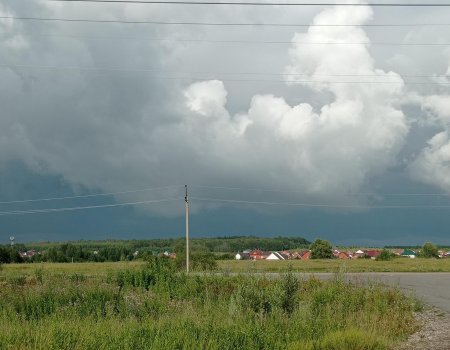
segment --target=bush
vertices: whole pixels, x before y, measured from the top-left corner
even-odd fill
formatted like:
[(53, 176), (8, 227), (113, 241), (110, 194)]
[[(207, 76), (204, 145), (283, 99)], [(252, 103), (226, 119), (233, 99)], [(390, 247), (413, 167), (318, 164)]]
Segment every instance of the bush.
[[(41, 283), (33, 283), (33, 279), (16, 278), (2, 281), (0, 292), (0, 349), (180, 349), (254, 349), (363, 350), (392, 348), (399, 341), (416, 330), (413, 312), (418, 306), (396, 289), (374, 285), (353, 285), (338, 277), (328, 281), (313, 279), (299, 281), (290, 271), (281, 279), (258, 276), (229, 276), (198, 274), (187, 275), (176, 271), (174, 259), (152, 257), (143, 269), (129, 268), (117, 274), (111, 271), (111, 278), (105, 278), (101, 270), (87, 278), (76, 275), (70, 276), (48, 268)], [(26, 288), (21, 287), (26, 281)]]
[(288, 314), (292, 314), (295, 308), (296, 301), (299, 284), (298, 279), (293, 275), (292, 270), (292, 266), (289, 266), (289, 269), (287, 273), (284, 277), (284, 282), (283, 287), (282, 306), (283, 310)]
[[(199, 253), (195, 254), (190, 254), (190, 269), (197, 271), (210, 271), (217, 270), (218, 266), (217, 261), (215, 257), (212, 253)], [(177, 254), (176, 265), (178, 269), (183, 270), (186, 268), (186, 258), (185, 254)]]
[(386, 249), (382, 249), (384, 250), (376, 257), (376, 261), (391, 261), (394, 257), (395, 255), (393, 253)]
[(331, 244), (327, 241), (325, 240), (318, 239), (310, 246), (311, 254), (311, 259), (333, 259), (334, 257), (332, 252), (332, 248)]
[(438, 249), (435, 245), (430, 242), (428, 242), (424, 244), (422, 248), (421, 256), (425, 258), (438, 258), (439, 256)]

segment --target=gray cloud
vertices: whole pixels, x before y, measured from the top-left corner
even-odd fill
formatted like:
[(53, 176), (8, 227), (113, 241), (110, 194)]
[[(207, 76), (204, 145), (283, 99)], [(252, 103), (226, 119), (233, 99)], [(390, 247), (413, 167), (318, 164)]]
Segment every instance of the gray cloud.
[[(181, 38), (191, 37), (241, 39), (243, 28), (195, 28), (48, 23), (0, 20), (1, 37), (0, 60), (11, 67), (0, 67), (0, 163), (19, 158), (36, 172), (61, 175), (71, 185), (107, 191), (182, 183), (215, 184), (277, 188), (304, 192), (309, 199), (335, 201), (370, 186), (371, 181), (399, 163), (398, 156), (405, 144), (414, 141), (408, 138), (411, 118), (403, 112), (405, 95), (414, 93), (425, 99), (424, 109), (438, 116), (445, 96), (426, 90), (412, 91), (397, 73), (409, 55), (406, 49), (382, 49), (369, 45), (262, 45), (232, 46), (141, 40), (158, 37)], [(366, 24), (374, 18), (389, 21), (391, 14), (375, 13), (369, 8), (310, 10), (300, 13), (278, 10), (225, 8), (221, 11), (199, 11), (186, 7), (182, 13), (166, 6), (51, 4), (43, 0), (25, 6), (23, 2), (0, 0), (0, 13), (4, 15), (25, 15), (81, 18), (134, 19), (162, 18), (166, 20), (298, 22)], [(355, 26), (338, 29), (311, 27), (307, 31), (294, 33), (292, 28), (247, 29), (248, 39), (291, 40), (305, 42), (367, 42), (380, 35)], [(200, 72), (255, 72), (301, 74), (304, 80), (329, 80), (324, 75), (350, 74), (377, 75), (369, 79), (388, 80), (397, 84), (328, 84), (239, 83), (227, 82), (223, 76)], [(441, 133), (439, 140), (424, 146), (423, 154), (416, 159), (416, 173), (426, 170), (442, 179), (448, 179), (448, 168), (442, 164), (432, 167), (446, 143)], [(435, 40), (435, 32), (414, 30), (400, 33), (396, 40)], [(130, 69), (149, 68), (161, 72), (76, 70), (68, 67), (122, 67)], [(422, 54), (408, 68), (433, 71), (428, 55)], [(441, 180), (429, 180), (430, 176), (415, 179), (445, 188)], [(166, 79), (166, 77), (195, 77), (198, 82)], [(160, 214), (177, 213), (178, 209), (166, 208)], [(267, 75), (254, 77), (271, 80), (281, 78)], [(411, 14), (409, 21), (422, 22)], [(68, 69), (51, 69), (47, 67), (64, 67)], [(41, 66), (26, 68), (19, 65)]]

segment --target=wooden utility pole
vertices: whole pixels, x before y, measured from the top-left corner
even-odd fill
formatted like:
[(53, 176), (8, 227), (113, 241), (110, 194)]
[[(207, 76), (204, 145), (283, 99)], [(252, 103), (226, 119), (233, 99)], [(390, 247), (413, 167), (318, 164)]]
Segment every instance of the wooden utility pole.
[(189, 208), (188, 189), (186, 184), (185, 186), (185, 199), (186, 219), (186, 272), (189, 273)]

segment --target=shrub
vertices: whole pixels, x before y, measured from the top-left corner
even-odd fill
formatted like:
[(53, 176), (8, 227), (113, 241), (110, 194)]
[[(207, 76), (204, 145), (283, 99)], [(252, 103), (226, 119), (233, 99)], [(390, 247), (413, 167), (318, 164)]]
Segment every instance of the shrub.
[(334, 258), (332, 251), (332, 247), (330, 243), (329, 242), (325, 240), (318, 239), (310, 246), (311, 254), (311, 259), (330, 259)]
[(297, 295), (298, 289), (298, 279), (293, 275), (292, 270), (292, 266), (290, 265), (287, 273), (284, 277), (283, 291), (282, 302), (282, 307), (284, 311), (288, 314), (292, 314), (294, 310), (296, 302)]
[[(192, 270), (201, 271), (210, 271), (217, 270), (218, 266), (217, 261), (215, 257), (212, 253), (199, 253), (195, 254), (190, 254), (190, 261), (191, 265), (190, 266)], [(185, 254), (177, 254), (176, 265), (179, 270), (184, 270), (186, 267), (186, 258)]]
[(439, 256), (438, 249), (435, 245), (430, 242), (426, 242), (423, 246), (422, 249), (421, 256), (425, 258), (438, 258)]
[(0, 289), (0, 349), (165, 349), (252, 349), (363, 350), (392, 348), (397, 342), (416, 330), (413, 311), (418, 309), (417, 303), (396, 289), (374, 285), (352, 285), (339, 276), (329, 281), (313, 279), (299, 281), (290, 269), (282, 279), (248, 275), (226, 276), (199, 274), (189, 275), (177, 272), (173, 259), (151, 258), (143, 269), (130, 268), (110, 277), (94, 274), (85, 279), (79, 275), (62, 275), (46, 267), (43, 283), (27, 283), (26, 288), (17, 288), (24, 280), (7, 280)]
[(376, 257), (376, 261), (391, 261), (394, 257), (395, 255), (393, 253), (386, 249), (383, 249), (381, 253)]

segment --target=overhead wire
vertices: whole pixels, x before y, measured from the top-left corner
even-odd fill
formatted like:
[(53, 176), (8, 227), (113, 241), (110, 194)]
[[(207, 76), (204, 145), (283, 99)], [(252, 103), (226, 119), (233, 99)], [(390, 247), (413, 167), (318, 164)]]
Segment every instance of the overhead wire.
[[(234, 76), (241, 75), (245, 76), (247, 75), (254, 76), (266, 76), (297, 77), (295, 76), (307, 77), (311, 75), (300, 73), (285, 73), (263, 72), (225, 72), (203, 71), (180, 71), (160, 70), (152, 68), (132, 68), (110, 67), (87, 67), (65, 66), (54, 66), (32, 65), (14, 64), (0, 63), (0, 67), (9, 68), (9, 67), (20, 68), (33, 68), (54, 70), (52, 69), (61, 70), (84, 70), (91, 71), (89, 70), (110, 71), (137, 72), (145, 72), (159, 74), (169, 74), (192, 75), (199, 75)], [(382, 76), (374, 74), (313, 74), (317, 77), (345, 77), (386, 78)], [(404, 78), (428, 78), (432, 79), (441, 78), (445, 79), (450, 78), (450, 74), (439, 75), (411, 74), (395, 73)], [(198, 77), (186, 77), (184, 78), (194, 79)], [(285, 80), (279, 80), (284, 82)]]
[(233, 1), (235, 2), (225, 1), (189, 1), (183, 0), (184, 1), (149, 0), (47, 0), (51, 2), (66, 2), (101, 3), (116, 3), (139, 4), (150, 4), (173, 5), (226, 5), (249, 6), (345, 6), (347, 7), (352, 6), (365, 7), (369, 6), (378, 7), (450, 7), (450, 3), (349, 3), (315, 2), (251, 2)]
[[(281, 79), (277, 80), (273, 79), (243, 79), (231, 78), (209, 77), (173, 77), (158, 75), (153, 75), (154, 78), (169, 80), (194, 81), (203, 80), (219, 79), (225, 82), (278, 82), (296, 84), (367, 84), (408, 85), (425, 85), (448, 86), (450, 85), (449, 81), (441, 82), (425, 82), (399, 81), (337, 81), (315, 80), (285, 80)], [(64, 70), (75, 71), (124, 72), (143, 72), (152, 73), (152, 70), (140, 69), (114, 68), (88, 67), (73, 67), (30, 65), (24, 65), (0, 63), (0, 67), (7, 68), (26, 68), (46, 70), (52, 70), (59, 71)], [(382, 77), (386, 79), (390, 77)]]
[(193, 200), (209, 202), (228, 203), (242, 204), (261, 205), (268, 205), (272, 206), (276, 205), (287, 206), (304, 207), (315, 208), (356, 209), (439, 209), (450, 208), (450, 205), (385, 205), (373, 206), (351, 205), (329, 204), (298, 203), (284, 202), (258, 201), (239, 200), (233, 199), (212, 198), (200, 197), (188, 197)]
[(32, 210), (8, 211), (0, 212), (0, 216), (13, 215), (37, 214), (40, 213), (50, 213), (59, 212), (74, 211), (91, 209), (108, 208), (130, 206), (142, 205), (149, 204), (176, 201), (183, 199), (181, 198), (169, 198), (157, 200), (153, 200), (130, 202), (120, 203), (100, 205), (71, 207), (59, 208), (38, 209)]
[(372, 42), (368, 41), (364, 42), (307, 42), (287, 40), (249, 40), (214, 39), (192, 38), (163, 38), (141, 37), (133, 37), (127, 36), (123, 37), (117, 36), (99, 36), (87, 35), (65, 34), (48, 34), (32, 33), (33, 36), (62, 38), (83, 38), (90, 39), (131, 40), (163, 42), (180, 42), (195, 43), (240, 44), (292, 44), (300, 46), (317, 45), (333, 45), (337, 46), (342, 45), (353, 45), (388, 46), (450, 46), (450, 43), (437, 42), (429, 43), (422, 42), (418, 43), (412, 42)]
[[(373, 206), (355, 205), (329, 204), (300, 203), (284, 202), (260, 201), (255, 201), (231, 199), (215, 198), (190, 196), (189, 199), (195, 201), (239, 204), (279, 206), (297, 207), (318, 208), (351, 209), (425, 209), (445, 209), (450, 208), (450, 205), (378, 205)], [(153, 200), (130, 202), (110, 204), (101, 205), (85, 206), (41, 209), (29, 210), (7, 211), (0, 212), (0, 216), (16, 215), (39, 214), (74, 211), (93, 209), (108, 208), (141, 205), (177, 201), (183, 201), (182, 197), (178, 198), (168, 198), (157, 200)]]
[(129, 194), (134, 193), (145, 192), (162, 189), (175, 188), (182, 187), (177, 185), (171, 185), (173, 186), (168, 186), (156, 187), (141, 189), (122, 191), (116, 192), (104, 193), (84, 195), (69, 196), (59, 197), (41, 198), (33, 199), (20, 200), (6, 201), (0, 201), (0, 204), (12, 204), (27, 203), (34, 202), (55, 201), (60, 200), (77, 199), (86, 198), (101, 197), (118, 195), (123, 194)]
[[(211, 202), (237, 204), (280, 206), (296, 207), (319, 208), (350, 209), (439, 209), (450, 208), (450, 205), (369, 205), (347, 204), (321, 203), (323, 204), (309, 203), (278, 202), (270, 201), (263, 201), (247, 200), (204, 197), (190, 196), (190, 201)], [(168, 198), (161, 199), (119, 203), (97, 205), (68, 207), (21, 210), (0, 211), (0, 216), (33, 214), (62, 212), (105, 208), (109, 208), (150, 204), (182, 200), (182, 197)], [(136, 190), (115, 192), (104, 194), (64, 197), (45, 198), (30, 200), (22, 200), (6, 202), (1, 203), (21, 203), (29, 201), (39, 201), (56, 200), (74, 198), (83, 198), (103, 195), (104, 196), (116, 194), (131, 193), (140, 192), (148, 189)], [(268, 189), (216, 186), (210, 186), (192, 185), (189, 187), (196, 188), (215, 189), (259, 191), (269, 192), (292, 193), (292, 191), (284, 191)], [(418, 193), (401, 193), (393, 194), (385, 193), (377, 195), (422, 196), (444, 196), (444, 194)], [(152, 189), (158, 189), (174, 187), (182, 187), (180, 186), (166, 186)]]
[[(228, 190), (235, 191), (251, 191), (260, 192), (287, 193), (291, 194), (296, 193), (305, 194), (304, 191), (289, 190), (270, 189), (262, 188), (236, 187), (216, 186), (194, 185), (189, 185), (191, 188), (208, 189)], [(450, 194), (446, 193), (380, 193), (363, 192), (359, 193), (346, 193), (345, 196), (358, 196), (362, 195), (373, 196), (400, 196), (411, 197), (415, 196), (422, 197), (420, 196), (429, 197), (449, 197)]]
[(253, 23), (235, 22), (209, 22), (187, 21), (174, 21), (170, 22), (166, 21), (150, 20), (119, 20), (86, 19), (64, 18), (31, 17), (26, 16), (0, 16), (0, 19), (6, 19), (30, 21), (69, 22), (98, 23), (135, 24), (168, 25), (204, 26), (249, 26), (260, 27), (264, 26), (273, 27), (356, 27), (418, 27), (441, 26), (450, 26), (450, 23), (391, 23), (347, 24), (331, 24), (297, 23), (271, 23), (257, 22)]

